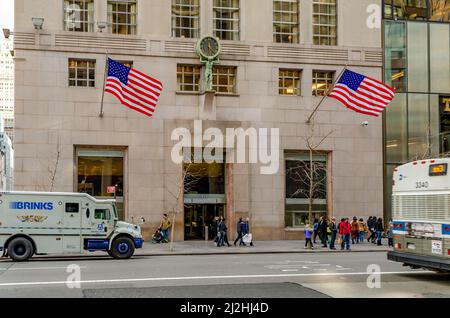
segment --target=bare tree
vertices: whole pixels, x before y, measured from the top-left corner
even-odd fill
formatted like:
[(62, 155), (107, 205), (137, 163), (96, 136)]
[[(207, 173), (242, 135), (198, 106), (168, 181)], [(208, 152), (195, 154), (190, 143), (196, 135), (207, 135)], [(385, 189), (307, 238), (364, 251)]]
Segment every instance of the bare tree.
[(321, 137), (317, 137), (315, 131), (316, 129), (314, 121), (310, 121), (309, 126), (309, 133), (304, 138), (309, 158), (309, 161), (297, 161), (295, 165), (287, 169), (287, 173), (289, 177), (298, 187), (290, 197), (297, 197), (299, 196), (308, 199), (308, 220), (311, 225), (313, 221), (313, 206), (316, 199), (322, 197), (326, 197), (327, 179), (327, 164), (324, 162), (314, 160), (314, 155), (322, 153), (318, 149), (334, 131), (333, 130)]
[(175, 220), (177, 215), (181, 214), (182, 210), (186, 205), (184, 203), (184, 194), (192, 191), (195, 185), (199, 182), (201, 178), (205, 176), (205, 168), (202, 168), (199, 164), (191, 163), (184, 163), (183, 166), (182, 176), (178, 181), (173, 184), (174, 191), (166, 187), (167, 191), (172, 197), (174, 202), (170, 210), (172, 217), (171, 239), (170, 246), (170, 251), (173, 251), (173, 246), (175, 227)]
[(56, 158), (55, 158), (53, 166), (49, 166), (48, 169), (48, 170), (50, 174), (50, 192), (52, 192), (54, 190), (55, 180), (59, 164), (61, 152), (61, 150), (60, 137), (58, 133), (56, 148)]

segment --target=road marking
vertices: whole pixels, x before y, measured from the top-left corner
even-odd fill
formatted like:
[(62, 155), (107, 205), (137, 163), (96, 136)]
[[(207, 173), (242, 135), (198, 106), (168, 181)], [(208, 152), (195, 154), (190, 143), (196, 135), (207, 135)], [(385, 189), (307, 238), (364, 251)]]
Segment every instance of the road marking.
[(298, 270), (296, 269), (284, 269), (281, 271), (286, 272), (298, 272)]
[[(67, 265), (66, 267), (44, 267), (26, 268), (0, 268), (0, 270), (5, 271), (12, 271), (29, 270), (45, 270), (62, 269), (67, 269)], [(87, 268), (87, 266), (80, 266), (80, 268)]]
[[(74, 281), (70, 281), (71, 284), (90, 284), (113, 283), (147, 282), (154, 281), (171, 281), (184, 280), (231, 279), (260, 278), (279, 278), (296, 277), (319, 276), (339, 276), (343, 278), (342, 276), (363, 276), (376, 274), (385, 275), (390, 275), (429, 274), (435, 272), (429, 271), (395, 271), (393, 272), (389, 272), (369, 273), (365, 272), (345, 273), (326, 273), (292, 274), (273, 274), (251, 275), (240, 275), (218, 276), (208, 276), (164, 277), (135, 278), (133, 279), (108, 279), (94, 280)], [(13, 286), (18, 286), (63, 285), (67, 283), (66, 281), (49, 281), (47, 282), (24, 282), (0, 283), (0, 287)]]

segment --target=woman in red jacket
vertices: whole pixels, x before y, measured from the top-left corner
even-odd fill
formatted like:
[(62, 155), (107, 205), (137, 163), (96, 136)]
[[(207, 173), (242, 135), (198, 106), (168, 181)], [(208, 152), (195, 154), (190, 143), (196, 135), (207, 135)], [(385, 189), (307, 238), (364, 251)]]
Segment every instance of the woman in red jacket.
[(346, 248), (346, 250), (350, 250), (350, 244), (351, 226), (347, 217), (344, 221), (340, 222), (339, 227), (339, 233), (341, 236), (341, 250), (344, 250), (344, 245)]

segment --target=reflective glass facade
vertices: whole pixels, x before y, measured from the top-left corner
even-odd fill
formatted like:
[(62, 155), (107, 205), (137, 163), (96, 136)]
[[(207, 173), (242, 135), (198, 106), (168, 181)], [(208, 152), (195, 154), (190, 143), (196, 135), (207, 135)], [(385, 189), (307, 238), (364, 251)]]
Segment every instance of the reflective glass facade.
[(385, 181), (385, 215), (388, 219), (390, 212), (393, 169), (397, 166), (413, 160), (431, 156), (437, 156), (450, 151), (450, 142), (447, 141), (450, 136), (450, 21), (447, 17), (450, 13), (450, 6), (446, 6), (444, 2), (428, 0), (416, 1), (407, 1), (385, 0), (384, 5), (383, 41), (384, 45), (384, 82), (396, 89), (397, 93), (395, 98), (386, 110), (384, 116), (384, 157), (385, 167), (384, 171)]

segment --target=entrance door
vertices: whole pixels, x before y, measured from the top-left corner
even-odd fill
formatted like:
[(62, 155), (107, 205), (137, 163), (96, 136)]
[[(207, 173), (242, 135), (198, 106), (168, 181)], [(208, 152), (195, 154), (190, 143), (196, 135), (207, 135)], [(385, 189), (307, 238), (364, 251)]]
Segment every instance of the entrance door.
[(224, 204), (191, 204), (185, 206), (185, 240), (205, 240), (205, 233), (206, 235), (205, 227), (208, 227), (208, 233), (210, 232), (209, 227), (216, 216), (224, 216)]
[(450, 97), (448, 97), (440, 96), (440, 105), (441, 110), (440, 115), (440, 123), (441, 147), (440, 152), (442, 153), (446, 153), (450, 151)]
[(69, 201), (64, 203), (64, 220), (63, 225), (64, 229), (63, 238), (63, 251), (66, 253), (80, 253), (82, 249), (81, 240), (81, 205), (79, 201), (73, 200), (75, 201)]

